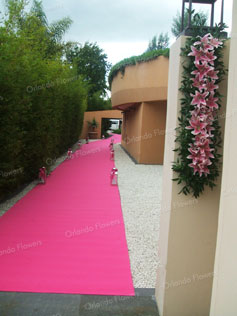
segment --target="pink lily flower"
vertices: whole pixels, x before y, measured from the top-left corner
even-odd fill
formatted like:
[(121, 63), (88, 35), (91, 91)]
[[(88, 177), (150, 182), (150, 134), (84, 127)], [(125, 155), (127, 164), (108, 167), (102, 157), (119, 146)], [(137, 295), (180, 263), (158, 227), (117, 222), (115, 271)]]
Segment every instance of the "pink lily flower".
[(210, 152), (214, 151), (214, 148), (210, 148), (210, 143), (211, 143), (210, 139), (206, 138), (202, 136), (197, 135), (195, 138), (195, 142), (194, 145), (198, 148), (201, 155), (201, 156), (209, 158), (214, 158), (213, 154)]
[(193, 117), (189, 120), (190, 126), (187, 126), (186, 129), (193, 129), (193, 131), (191, 132), (193, 135), (197, 135), (201, 133), (202, 129), (204, 129), (205, 128), (207, 124), (203, 122), (201, 122), (199, 118), (193, 118)]
[(199, 162), (199, 158), (197, 156), (193, 155), (189, 155), (188, 157), (187, 155), (187, 158), (192, 160), (193, 165), (197, 165)]
[(198, 154), (199, 150), (199, 148), (194, 146), (195, 145), (190, 143), (189, 145), (190, 147), (189, 146), (188, 150), (191, 154), (192, 156), (196, 156)]
[(212, 134), (212, 131), (216, 130), (212, 127), (210, 126), (206, 126), (208, 127), (205, 129), (207, 129), (208, 137), (212, 138), (213, 137), (215, 136)]
[(219, 71), (215, 71), (213, 67), (211, 67), (213, 68), (209, 70), (205, 75), (207, 75), (209, 77), (214, 80), (217, 80), (218, 78), (217, 73), (218, 75)]
[(200, 177), (201, 177), (204, 172), (205, 176), (210, 173), (209, 169), (204, 165), (201, 163), (194, 165), (196, 164), (192, 163), (188, 165), (193, 168), (194, 168), (194, 174), (198, 173)]
[(210, 40), (213, 38), (211, 34), (209, 33), (207, 34), (203, 37), (202, 38), (199, 36), (201, 40), (194, 43), (194, 46), (201, 45), (204, 51), (213, 50), (213, 46), (210, 44)]
[(209, 61), (209, 59), (206, 55), (206, 54), (202, 49), (201, 47), (199, 50), (197, 49), (193, 46), (191, 48), (192, 52), (189, 53), (188, 56), (194, 56), (195, 58), (195, 62), (198, 63), (200, 62), (198, 61)]
[(203, 137), (208, 138), (209, 136), (205, 127), (203, 130), (202, 128), (200, 135)]
[(190, 103), (193, 105), (197, 105), (199, 108), (201, 104), (206, 105), (206, 97), (208, 96), (209, 92), (200, 93), (199, 91), (195, 91), (195, 95), (191, 94), (191, 95), (193, 98), (192, 102)]
[(215, 82), (218, 78), (219, 71), (214, 70), (214, 60), (217, 58), (214, 54), (214, 49), (222, 45), (222, 42), (215, 38), (211, 34), (207, 34), (203, 37), (200, 40), (194, 43), (188, 56), (194, 56), (196, 69), (191, 74), (196, 76), (190, 79), (193, 81), (192, 85), (195, 89), (195, 94), (191, 94), (192, 98), (191, 104), (195, 107), (190, 112), (192, 116), (189, 122), (190, 125), (186, 127), (194, 135), (193, 142), (189, 144), (188, 150), (190, 154), (186, 158), (193, 160), (189, 165), (193, 170), (194, 174), (198, 173), (201, 178), (202, 174), (206, 176), (211, 173), (208, 167), (212, 164), (211, 159), (215, 158), (213, 152), (215, 149), (210, 147), (213, 143), (212, 139), (214, 135), (211, 133), (215, 130), (212, 124), (215, 119), (218, 107), (218, 98), (214, 97), (215, 93), (215, 90), (219, 88)]
[(219, 107), (217, 103), (216, 103), (218, 100), (218, 98), (214, 97), (212, 92), (209, 97), (206, 101), (206, 105), (212, 109), (218, 109)]
[(215, 81), (213, 80), (209, 81), (205, 81), (207, 82), (204, 84), (204, 89), (210, 92), (211, 92), (219, 88), (219, 86), (217, 85), (215, 85)]
[(205, 177), (206, 176), (208, 175), (206, 174), (210, 174), (210, 172), (208, 168), (204, 165), (200, 164), (199, 167), (200, 168), (199, 171), (199, 176), (201, 177), (204, 172)]
[(200, 90), (204, 89), (205, 85), (205, 81), (203, 80), (200, 81), (199, 78), (199, 76), (194, 77), (196, 78), (191, 78), (192, 82), (193, 80), (192, 86), (199, 89)]
[(218, 48), (218, 47), (223, 45), (223, 42), (218, 40), (217, 38), (211, 38), (210, 41), (210, 43), (213, 47)]
[(210, 73), (208, 72), (214, 71), (214, 68), (209, 65), (208, 64), (206, 61), (202, 61), (202, 63), (201, 64), (195, 63), (195, 67), (196, 65), (197, 70), (193, 71), (191, 74), (199, 76), (199, 79), (200, 81), (203, 80), (204, 76), (205, 76)]
[(201, 40), (194, 43), (195, 47), (197, 45), (208, 44), (210, 40), (212, 37), (213, 36), (209, 33), (206, 34), (206, 35), (202, 37), (200, 36), (198, 36), (200, 39)]
[(204, 60), (207, 60), (213, 67), (214, 64), (214, 60), (218, 57), (216, 56), (215, 56), (213, 51), (209, 52), (208, 50), (207, 52), (205, 52), (206, 59)]
[(192, 163), (190, 163), (189, 166), (194, 169), (194, 175), (197, 173), (199, 173), (199, 167), (196, 165)]
[(205, 137), (201, 135), (197, 135), (196, 137), (195, 135), (195, 140), (194, 145), (199, 148), (200, 146), (204, 146), (203, 145), (207, 140), (209, 144), (209, 139), (208, 139)]

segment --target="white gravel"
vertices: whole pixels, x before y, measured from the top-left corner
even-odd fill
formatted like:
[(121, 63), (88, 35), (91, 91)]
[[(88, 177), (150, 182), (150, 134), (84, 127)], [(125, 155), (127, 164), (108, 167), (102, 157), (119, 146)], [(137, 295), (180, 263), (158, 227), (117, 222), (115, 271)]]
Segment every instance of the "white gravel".
[(160, 212), (162, 177), (162, 172), (163, 166), (159, 165), (149, 165), (135, 164), (131, 159), (124, 151), (119, 144), (115, 144), (115, 163), (118, 170), (119, 188), (126, 231), (126, 235), (129, 251), (132, 274), (135, 288), (155, 288), (156, 280), (156, 275), (158, 263), (159, 216)]

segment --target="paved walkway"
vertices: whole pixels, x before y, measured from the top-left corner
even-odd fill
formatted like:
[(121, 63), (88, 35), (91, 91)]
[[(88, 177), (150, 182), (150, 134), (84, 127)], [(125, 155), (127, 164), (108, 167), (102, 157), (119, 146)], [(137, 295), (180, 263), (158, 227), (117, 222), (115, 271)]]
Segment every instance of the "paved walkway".
[(123, 296), (103, 296), (83, 295), (61, 294), (50, 294), (28, 293), (14, 293), (0, 292), (0, 315), (3, 316), (159, 316), (156, 304), (154, 298), (149, 291), (143, 290), (137, 291), (137, 292), (135, 297)]

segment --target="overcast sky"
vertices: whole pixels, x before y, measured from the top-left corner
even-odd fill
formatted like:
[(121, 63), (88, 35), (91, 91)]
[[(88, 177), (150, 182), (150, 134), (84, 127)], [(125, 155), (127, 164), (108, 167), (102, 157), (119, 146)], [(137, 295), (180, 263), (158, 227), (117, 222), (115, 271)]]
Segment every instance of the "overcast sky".
[[(50, 22), (68, 16), (73, 20), (73, 24), (64, 39), (84, 43), (85, 41), (96, 42), (102, 47), (107, 54), (110, 62), (114, 64), (124, 58), (143, 53), (146, 49), (149, 41), (153, 36), (162, 32), (168, 32), (171, 37), (170, 31), (173, 18), (177, 12), (181, 12), (182, 0), (43, 0), (42, 2), (48, 18)], [(231, 27), (231, 20), (232, 0), (225, 0), (225, 4), (224, 21)], [(216, 4), (215, 17), (216, 22), (220, 22), (220, 8), (221, 0), (217, 0)], [(204, 12), (208, 12), (210, 5), (202, 5), (201, 8)], [(194, 8), (198, 9), (198, 5), (194, 5)], [(174, 39), (171, 39), (171, 43)]]

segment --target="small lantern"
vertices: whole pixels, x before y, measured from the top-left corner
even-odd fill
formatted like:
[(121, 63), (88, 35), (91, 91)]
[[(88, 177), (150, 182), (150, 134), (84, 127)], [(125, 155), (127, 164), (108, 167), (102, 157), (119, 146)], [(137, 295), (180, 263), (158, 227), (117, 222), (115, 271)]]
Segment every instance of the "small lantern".
[(114, 160), (114, 149), (111, 149), (110, 154), (110, 160)]
[(87, 135), (86, 140), (86, 144), (90, 143), (89, 142), (89, 137)]
[(111, 179), (111, 185), (118, 185), (118, 169), (114, 167), (115, 168), (112, 168), (110, 177)]
[(110, 150), (114, 149), (113, 148), (113, 144), (112, 139), (109, 145)]
[(67, 153), (67, 157), (68, 161), (70, 159), (72, 159), (72, 152), (71, 148), (69, 148)]
[(81, 143), (80, 139), (77, 144), (78, 145), (78, 149), (80, 149), (82, 144)]
[(106, 136), (102, 135), (102, 139), (105, 139), (105, 137)]
[(40, 168), (39, 173), (39, 182), (45, 184), (46, 182), (47, 174), (46, 173), (46, 169), (47, 168), (44, 167)]

